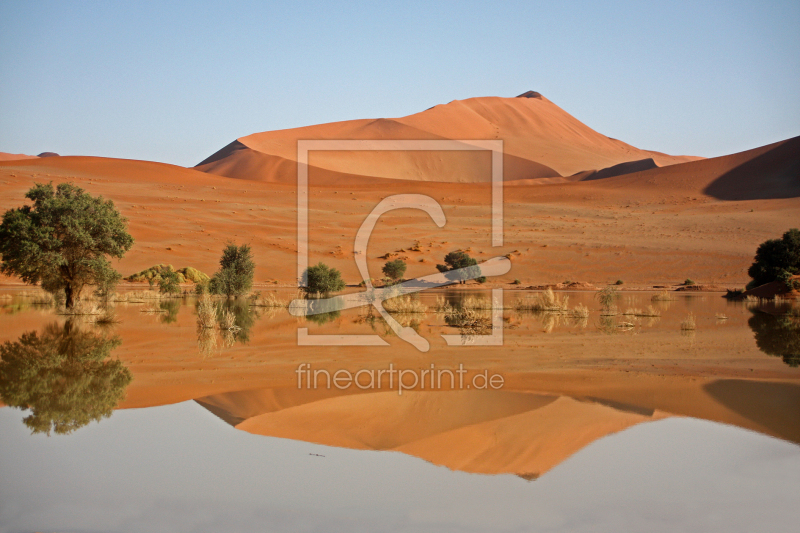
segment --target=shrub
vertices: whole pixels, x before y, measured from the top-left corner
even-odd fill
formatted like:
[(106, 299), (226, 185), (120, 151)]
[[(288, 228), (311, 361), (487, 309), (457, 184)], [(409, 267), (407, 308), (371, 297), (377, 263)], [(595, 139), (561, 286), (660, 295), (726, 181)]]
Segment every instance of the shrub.
[(789, 270), (784, 270), (778, 274), (777, 281), (781, 282), (784, 286), (787, 291), (791, 291), (796, 289), (800, 289), (800, 282), (794, 279), (793, 280), (793, 275)]
[(523, 300), (518, 300), (513, 308), (519, 311), (550, 312), (566, 313), (568, 310), (568, 296), (560, 298), (549, 288), (544, 291), (538, 293)]
[(776, 280), (783, 271), (787, 271), (792, 274), (800, 273), (800, 229), (791, 229), (785, 232), (781, 239), (773, 239), (763, 242), (757, 249), (754, 261), (748, 270), (748, 275), (753, 279), (747, 288), (755, 287)]
[(407, 266), (405, 262), (399, 259), (394, 260), (386, 262), (382, 270), (384, 274), (392, 280), (396, 281), (402, 278), (406, 271)]
[(671, 301), (675, 299), (673, 295), (671, 295), (669, 291), (663, 290), (656, 294), (651, 297), (651, 301), (655, 302), (658, 301)]
[(245, 295), (251, 290), (255, 271), (255, 264), (253, 260), (250, 246), (246, 244), (238, 246), (234, 243), (227, 243), (220, 260), (220, 270), (209, 280), (209, 291), (214, 294), (221, 294), (229, 297)]
[(688, 278), (682, 283), (687, 286), (695, 285), (695, 282), (692, 280)]
[(618, 290), (612, 286), (608, 286), (603, 289), (597, 292), (595, 296), (600, 304), (602, 309), (606, 311), (612, 310), (615, 304), (616, 297), (618, 296)]
[(615, 282), (615, 285), (622, 285), (624, 284), (623, 280), (619, 279)]
[(159, 289), (162, 294), (180, 294), (179, 277), (178, 273), (172, 270), (167, 270), (162, 273), (159, 282)]
[[(466, 279), (472, 279), (480, 277), (480, 267), (477, 266), (477, 260), (473, 259), (466, 252), (458, 250), (448, 253), (444, 259), (445, 264), (437, 264), (436, 267), (439, 272), (445, 273), (447, 278), (460, 283), (466, 283)], [(448, 275), (449, 272), (454, 272)]]
[(520, 285), (521, 283), (522, 282), (518, 279), (513, 279), (515, 280), (511, 283), (514, 285)]
[(425, 313), (428, 307), (419, 300), (408, 295), (388, 299), (382, 302), (384, 309), (389, 312), (396, 313)]
[(728, 289), (726, 292), (725, 298), (728, 299), (739, 299), (743, 298), (744, 294), (744, 290), (740, 289)]
[(207, 283), (210, 279), (208, 275), (192, 267), (185, 267), (178, 269), (169, 264), (158, 264), (131, 275), (124, 279), (128, 281), (135, 282), (146, 281), (150, 284), (152, 288), (159, 282), (164, 272), (169, 271), (174, 271), (178, 276), (179, 283), (185, 283), (188, 281), (195, 283)]
[(321, 262), (316, 265), (307, 268), (303, 276), (306, 282), (305, 287), (302, 289), (309, 294), (327, 294), (333, 292), (341, 291), (345, 287), (345, 283), (341, 278), (341, 274), (337, 269), (329, 267)]
[(487, 280), (486, 276), (481, 276), (477, 278), (476, 277), (476, 281), (481, 284), (484, 284)]

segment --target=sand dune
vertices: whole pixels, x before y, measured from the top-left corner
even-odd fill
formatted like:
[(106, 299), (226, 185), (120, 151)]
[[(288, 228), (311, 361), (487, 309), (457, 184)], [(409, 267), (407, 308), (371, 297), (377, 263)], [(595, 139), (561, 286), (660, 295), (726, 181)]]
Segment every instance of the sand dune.
[[(291, 182), (295, 180), (297, 139), (355, 139), (368, 140), (391, 139), (502, 139), (504, 143), (504, 175), (507, 180), (549, 178), (572, 175), (582, 171), (602, 169), (626, 162), (651, 159), (662, 166), (698, 159), (686, 156), (673, 156), (639, 149), (594, 131), (542, 96), (528, 97), (529, 92), (517, 98), (481, 97), (438, 105), (420, 113), (396, 119), (364, 119), (252, 134), (238, 139), (200, 163), (196, 169), (233, 178)], [(309, 163), (315, 167), (347, 174), (411, 180), (480, 183), (490, 179), (489, 159), (486, 153), (420, 152), (329, 152), (312, 152)]]
[(11, 161), (29, 159), (37, 159), (38, 156), (27, 155), (23, 154), (15, 154), (0, 152), (0, 161)]
[[(544, 394), (498, 391), (410, 391), (399, 397), (395, 392), (348, 394), (303, 390), (275, 391), (269, 390), (226, 394), (200, 399), (199, 403), (241, 430), (252, 433), (351, 448), (400, 451), (452, 469), (485, 474), (512, 473), (530, 477), (537, 477), (596, 439), (642, 422), (662, 418), (661, 413), (650, 416), (617, 410), (597, 403), (577, 401), (568, 397)], [(280, 407), (273, 401), (277, 394), (294, 401), (282, 402)]]
[[(715, 198), (732, 201), (766, 199), (795, 198), (800, 196), (800, 136), (787, 140), (735, 154), (686, 163), (662, 168), (654, 168), (612, 176), (605, 182), (612, 187), (639, 188), (667, 193), (683, 192), (702, 193)], [(596, 174), (602, 175), (604, 171)]]

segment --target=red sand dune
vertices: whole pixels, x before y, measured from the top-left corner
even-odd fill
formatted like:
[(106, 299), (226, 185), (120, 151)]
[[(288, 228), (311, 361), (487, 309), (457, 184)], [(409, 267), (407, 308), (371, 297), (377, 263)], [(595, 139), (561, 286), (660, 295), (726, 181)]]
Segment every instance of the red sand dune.
[(22, 154), (15, 154), (0, 152), (0, 161), (9, 161), (29, 159), (35, 159), (39, 157), (37, 156), (28, 155)]
[[(673, 156), (639, 149), (594, 131), (542, 96), (527, 97), (530, 92), (517, 98), (484, 97), (450, 102), (407, 117), (392, 119), (364, 119), (252, 134), (238, 139), (200, 163), (196, 168), (203, 171), (235, 178), (269, 181), (294, 181), (297, 155), (297, 140), (330, 139), (465, 139), (502, 139), (504, 143), (504, 175), (506, 180), (545, 178), (567, 176), (586, 170), (601, 169), (626, 162), (651, 159), (662, 166), (698, 159), (686, 156)], [(412, 180), (458, 182), (489, 181), (488, 153), (422, 152), (311, 152), (309, 164), (314, 167), (350, 174)]]
[[(601, 404), (576, 400), (565, 396), (507, 391), (409, 391), (400, 396), (395, 392), (348, 394), (301, 390), (277, 391), (267, 390), (225, 394), (201, 399), (199, 403), (241, 430), (256, 434), (288, 438), (347, 448), (400, 451), (455, 470), (487, 474), (508, 473), (537, 477), (596, 439), (642, 422), (660, 419), (665, 415), (658, 413), (648, 415), (622, 411)], [(284, 397), (276, 403), (275, 393)], [(286, 395), (294, 395), (293, 402)]]

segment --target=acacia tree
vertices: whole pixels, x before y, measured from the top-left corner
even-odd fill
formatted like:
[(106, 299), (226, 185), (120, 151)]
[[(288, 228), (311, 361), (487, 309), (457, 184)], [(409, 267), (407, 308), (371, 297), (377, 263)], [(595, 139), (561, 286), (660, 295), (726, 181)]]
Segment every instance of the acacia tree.
[[(477, 260), (469, 256), (466, 252), (460, 251), (454, 251), (447, 254), (444, 259), (445, 265), (437, 264), (436, 267), (440, 272), (445, 273), (448, 278), (463, 283), (468, 279), (476, 278), (480, 276), (480, 268), (477, 264)], [(459, 269), (466, 269), (452, 274), (448, 274), (449, 272), (461, 270)]]
[(112, 201), (92, 196), (73, 184), (61, 183), (54, 189), (52, 183), (34, 185), (25, 195), (33, 204), (5, 211), (0, 229), (0, 253), (2, 257), (1, 273), (18, 276), (26, 283), (34, 284), (40, 282), (43, 289), (49, 292), (64, 290), (67, 308), (71, 308), (85, 286), (94, 285), (106, 278), (111, 267), (108, 257), (121, 258), (133, 245), (134, 240), (127, 232), (127, 220), (120, 215)]
[(245, 295), (251, 290), (255, 271), (255, 263), (252, 258), (251, 247), (247, 244), (239, 246), (230, 241), (224, 249), (220, 262), (220, 270), (209, 280), (209, 290), (214, 294), (223, 294), (229, 297)]

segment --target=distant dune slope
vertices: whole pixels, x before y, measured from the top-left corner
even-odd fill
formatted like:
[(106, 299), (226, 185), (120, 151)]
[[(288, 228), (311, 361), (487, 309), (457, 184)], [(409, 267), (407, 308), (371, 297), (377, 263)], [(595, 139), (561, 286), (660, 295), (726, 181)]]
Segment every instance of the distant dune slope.
[[(793, 198), (800, 197), (800, 136), (787, 140), (735, 154), (675, 165), (616, 175), (609, 169), (589, 174), (585, 179), (591, 180), (596, 179), (598, 186), (604, 186), (646, 189), (655, 192), (673, 193), (680, 192), (702, 193), (721, 200), (747, 200)], [(607, 179), (600, 179), (604, 174), (608, 174)]]
[[(423, 112), (396, 119), (363, 119), (258, 133), (239, 138), (199, 164), (196, 168), (202, 171), (235, 178), (268, 181), (294, 181), (298, 140), (333, 139), (358, 139), (363, 140), (502, 139), (504, 143), (504, 176), (506, 180), (549, 178), (574, 175), (579, 172), (606, 168), (620, 163), (649, 159), (662, 166), (698, 159), (690, 156), (674, 156), (642, 150), (594, 131), (539, 94), (514, 98), (488, 97), (474, 98), (435, 106)], [(309, 162), (310, 166), (347, 174), (413, 180), (448, 182), (484, 182), (490, 180), (489, 158), (487, 153), (431, 152), (328, 152), (312, 152)]]
[(37, 159), (37, 156), (21, 154), (15, 154), (0, 152), (0, 161), (24, 160), (27, 159)]

